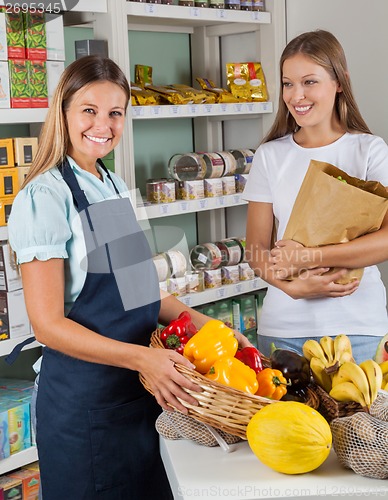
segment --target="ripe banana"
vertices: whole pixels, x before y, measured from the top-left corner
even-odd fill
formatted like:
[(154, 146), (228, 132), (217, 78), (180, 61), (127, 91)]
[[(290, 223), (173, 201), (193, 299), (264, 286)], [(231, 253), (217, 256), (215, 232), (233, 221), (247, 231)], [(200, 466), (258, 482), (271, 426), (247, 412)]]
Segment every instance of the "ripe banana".
[(344, 334), (340, 334), (335, 337), (334, 342), (334, 360), (339, 362), (341, 357), (344, 353), (345, 352), (350, 353), (352, 356), (352, 348), (350, 340), (348, 336)]
[(353, 401), (358, 403), (363, 407), (367, 406), (364, 396), (355, 384), (351, 382), (341, 382), (334, 386), (331, 390), (329, 394), (334, 400), (341, 402), (348, 402)]
[(384, 361), (379, 365), (382, 371), (383, 376), (386, 376), (384, 375), (388, 374), (388, 360), (387, 360), (385, 361)]
[(386, 382), (382, 384), (382, 389), (386, 391), (388, 391), (388, 381), (386, 381)]
[(355, 363), (351, 362), (346, 362), (341, 365), (337, 373), (333, 377), (332, 381), (333, 387), (341, 383), (346, 382), (352, 382), (359, 390), (362, 394), (364, 398), (366, 405), (369, 407), (371, 403), (370, 392), (370, 386), (369, 381), (364, 371), (360, 366)]
[(321, 346), (316, 340), (312, 339), (308, 339), (308, 340), (304, 342), (302, 350), (303, 352), (304, 357), (309, 361), (313, 358), (317, 358), (322, 361), (322, 362), (326, 367), (327, 363), (327, 359)]
[(315, 382), (327, 392), (329, 393), (332, 387), (331, 377), (326, 373), (325, 369), (325, 365), (318, 357), (313, 357), (310, 362), (310, 368), (312, 372)]
[(335, 352), (334, 347), (334, 339), (329, 336), (325, 336), (320, 339), (320, 344), (329, 363), (331, 364), (334, 360), (334, 356)]
[(383, 378), (382, 371), (379, 365), (372, 359), (367, 359), (369, 360), (364, 361), (359, 365), (365, 373), (367, 377), (369, 383), (370, 397), (371, 404), (373, 403), (377, 396), (378, 391), (381, 387)]

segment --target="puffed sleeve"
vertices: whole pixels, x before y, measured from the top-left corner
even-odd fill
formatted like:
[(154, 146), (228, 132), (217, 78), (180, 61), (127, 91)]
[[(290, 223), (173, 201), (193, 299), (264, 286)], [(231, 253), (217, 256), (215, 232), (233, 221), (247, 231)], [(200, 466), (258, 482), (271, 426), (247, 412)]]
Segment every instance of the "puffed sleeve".
[(52, 189), (45, 185), (31, 183), (18, 193), (13, 203), (8, 223), (8, 234), (10, 245), (16, 253), (18, 264), (29, 262), (35, 258), (43, 261), (53, 258), (68, 258), (68, 253), (65, 245), (72, 235), (71, 229), (67, 218), (65, 201)]

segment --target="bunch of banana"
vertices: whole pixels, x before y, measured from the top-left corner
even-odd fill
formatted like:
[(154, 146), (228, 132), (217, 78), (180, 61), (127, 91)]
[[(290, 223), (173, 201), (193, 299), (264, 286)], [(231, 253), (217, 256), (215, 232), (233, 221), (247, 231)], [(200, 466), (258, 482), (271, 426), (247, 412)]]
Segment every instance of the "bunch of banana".
[(351, 343), (349, 337), (344, 334), (339, 334), (334, 338), (327, 336), (322, 337), (319, 342), (312, 339), (307, 340), (303, 346), (303, 354), (309, 361), (314, 380), (327, 392), (330, 392), (332, 385), (332, 375), (337, 372), (340, 366), (347, 362), (353, 362), (352, 349)]
[(384, 361), (379, 365), (382, 371), (382, 375), (383, 377), (382, 382), (381, 389), (388, 391), (388, 361)]
[(353, 401), (358, 403), (364, 407), (369, 407), (373, 403), (382, 384), (383, 376), (381, 367), (372, 359), (368, 359), (358, 365), (353, 362), (346, 362), (341, 365), (336, 373), (332, 377), (332, 388), (329, 392), (330, 396), (337, 401), (342, 402), (348, 402)]

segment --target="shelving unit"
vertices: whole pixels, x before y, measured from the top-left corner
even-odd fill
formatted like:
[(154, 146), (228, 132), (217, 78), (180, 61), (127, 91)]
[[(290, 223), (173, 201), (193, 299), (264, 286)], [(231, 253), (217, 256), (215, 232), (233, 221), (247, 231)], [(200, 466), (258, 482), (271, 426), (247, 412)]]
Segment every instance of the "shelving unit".
[[(191, 62), (193, 75), (204, 75), (219, 82), (222, 67), (229, 52), (227, 43), (223, 44), (224, 39), (238, 35), (250, 37), (249, 48), (254, 47), (255, 58), (263, 64), (270, 101), (265, 103), (132, 107), (126, 115), (126, 132), (115, 152), (115, 168), (117, 173), (123, 177), (130, 189), (137, 188), (134, 151), (133, 125), (135, 121), (184, 118), (192, 120), (195, 151), (220, 151), (232, 147), (229, 138), (239, 136), (243, 138), (257, 136), (257, 143), (271, 124), (278, 99), (278, 57), (285, 44), (285, 0), (266, 0), (267, 12), (252, 12), (152, 4), (122, 0), (80, 0), (72, 10), (64, 13), (64, 25), (93, 25), (94, 37), (107, 40), (111, 57), (118, 63), (131, 81), (128, 30), (189, 34), (191, 42)], [(168, 204), (149, 206), (138, 209), (139, 218), (153, 219), (167, 216), (197, 213), (198, 239), (204, 241), (216, 241), (241, 228), (241, 221), (233, 227), (226, 214), (230, 210), (239, 210), (246, 205), (240, 194), (210, 199), (185, 201)], [(191, 306), (195, 306), (267, 287), (264, 281), (257, 279), (181, 297), (181, 301)], [(45, 120), (47, 109), (20, 109), (16, 110), (2, 110), (0, 114), (0, 124), (11, 123), (39, 124)], [(37, 448), (33, 447), (0, 462), (0, 475), (37, 459)], [(6, 355), (14, 346), (14, 341), (3, 341), (0, 345), (0, 356)], [(248, 44), (240, 40), (234, 49), (241, 50), (242, 58)], [(7, 239), (7, 227), (0, 227), (0, 240)], [(27, 348), (39, 345), (36, 341)]]

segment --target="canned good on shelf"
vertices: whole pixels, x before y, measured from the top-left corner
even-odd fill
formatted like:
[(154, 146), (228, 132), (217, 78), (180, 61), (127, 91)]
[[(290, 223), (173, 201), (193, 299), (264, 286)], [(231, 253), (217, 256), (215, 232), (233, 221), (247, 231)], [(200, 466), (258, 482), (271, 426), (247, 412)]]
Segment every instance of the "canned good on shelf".
[(229, 176), (227, 177), (223, 177), (222, 180), (223, 191), (223, 195), (228, 195), (237, 193), (236, 192), (235, 176)]
[(221, 262), (221, 266), (230, 266), (237, 265), (241, 261), (242, 255), (241, 247), (237, 241), (233, 239), (224, 239), (215, 243), (220, 250), (222, 258)]
[(186, 295), (187, 291), (186, 290), (186, 280), (185, 276), (181, 277), (170, 277), (167, 281), (167, 290), (170, 294), (178, 297)]
[(222, 157), (217, 153), (197, 153), (202, 157), (205, 162), (206, 166), (206, 171), (205, 178), (209, 179), (210, 178), (219, 178), (223, 176), (225, 166), (224, 165), (224, 161)]
[(201, 292), (205, 290), (204, 279), (204, 272), (202, 271), (190, 271), (185, 274), (186, 280), (186, 289), (187, 293), (196, 293)]
[(206, 172), (206, 164), (204, 159), (199, 155), (195, 153), (189, 153), (185, 154), (176, 154), (170, 158), (168, 167), (171, 177), (177, 180), (181, 181), (200, 180), (205, 178)]
[(146, 197), (148, 202), (157, 204), (160, 203), (170, 203), (176, 201), (175, 186), (175, 181), (172, 179), (160, 178), (162, 179), (151, 179), (147, 180), (146, 185)]
[(217, 269), (221, 264), (222, 257), (220, 249), (213, 243), (206, 243), (197, 245), (191, 249), (190, 254), (190, 259), (192, 267), (196, 270), (205, 269)]
[(254, 279), (255, 276), (254, 271), (249, 265), (247, 262), (243, 262), (238, 265), (239, 269), (239, 277), (240, 281), (245, 281)]
[(204, 188), (204, 180), (193, 180), (191, 181), (176, 181), (177, 187), (178, 199), (184, 200), (201, 199), (205, 197)]
[(156, 268), (157, 273), (159, 282), (163, 282), (167, 280), (170, 271), (170, 267), (166, 254), (162, 253), (154, 255), (153, 257), (153, 261)]
[(254, 151), (251, 149), (238, 149), (230, 151), (235, 159), (236, 163), (236, 167), (235, 174), (245, 174), (249, 173), (254, 155)]
[(221, 267), (221, 272), (222, 284), (225, 285), (230, 284), (234, 284), (239, 282), (239, 266), (237, 265), (231, 265), (229, 266), (225, 266)]
[(176, 278), (179, 277), (183, 277), (186, 271), (187, 267), (187, 262), (186, 258), (182, 252), (177, 250), (169, 250), (165, 253), (169, 267), (169, 275)]
[(221, 151), (216, 154), (220, 155), (224, 162), (224, 176), (233, 175), (235, 174), (237, 166), (236, 160), (232, 153), (229, 151)]
[(236, 174), (235, 177), (236, 192), (238, 193), (242, 193), (244, 191), (248, 176), (247, 174)]
[(230, 239), (234, 240), (240, 245), (241, 251), (241, 258), (240, 262), (244, 262), (246, 257), (246, 238), (244, 237), (232, 237), (228, 239)]
[(204, 182), (204, 193), (205, 197), (218, 197), (223, 195), (223, 188), (222, 179), (220, 178), (215, 178), (213, 179), (204, 179), (203, 184)]
[(222, 279), (221, 268), (217, 268), (219, 269), (205, 269), (204, 272), (204, 276), (205, 288), (207, 289), (218, 288), (222, 286)]

